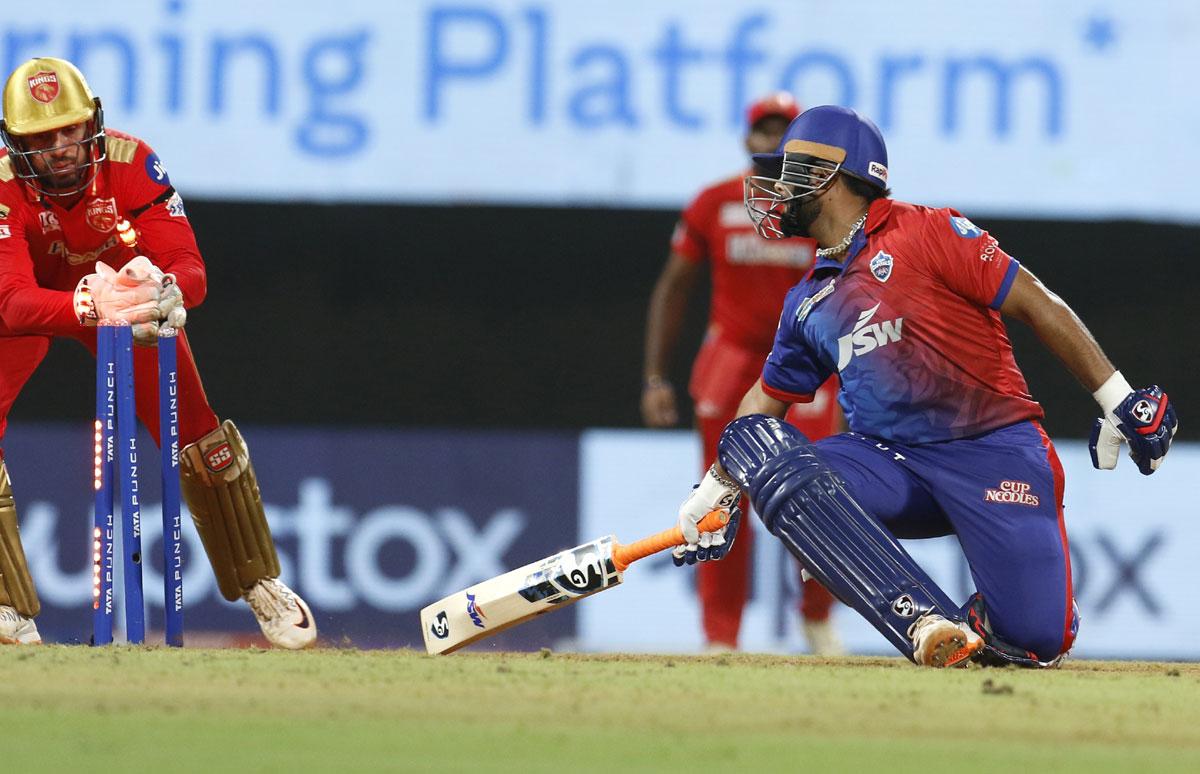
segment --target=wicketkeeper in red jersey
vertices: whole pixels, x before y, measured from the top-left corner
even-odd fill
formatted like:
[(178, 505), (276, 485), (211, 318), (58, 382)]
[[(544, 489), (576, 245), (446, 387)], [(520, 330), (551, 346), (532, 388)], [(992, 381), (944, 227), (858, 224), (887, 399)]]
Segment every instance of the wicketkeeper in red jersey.
[[(181, 201), (158, 157), (143, 140), (104, 128), (100, 99), (95, 98), (78, 68), (62, 59), (36, 58), (17, 67), (3, 89), (0, 131), (6, 151), (0, 151), (0, 440), (6, 426), (9, 408), (48, 350), (52, 337), (69, 337), (96, 352), (95, 324), (100, 318), (130, 321), (137, 344), (154, 345), (159, 323), (183, 326), (187, 309), (202, 303), (206, 292), (206, 270)], [(232, 421), (220, 422), (208, 403), (186, 336), (179, 332), (181, 488), (225, 599), (245, 598), (272, 645), (297, 649), (314, 643), (317, 629), (308, 605), (278, 579), (279, 565), (247, 447)], [(0, 456), (0, 643), (39, 643), (34, 619), (41, 608), (20, 542), (12, 487)], [(158, 440), (156, 356), (147, 346), (135, 347), (134, 361), (138, 417)]]
[[(705, 263), (710, 267), (712, 291), (706, 336), (694, 364), (689, 387), (705, 460), (715, 459), (720, 433), (735, 416), (739, 400), (757, 379), (771, 347), (784, 295), (813, 266), (815, 240), (799, 239), (783, 244), (761, 238), (756, 232), (744, 206), (741, 174), (707, 187), (696, 196), (682, 214), (671, 241), (671, 251), (651, 298), (648, 313), (641, 406), (644, 422), (651, 427), (670, 427), (678, 423), (675, 392), (666, 376), (688, 300)], [(703, 627), (709, 647), (737, 649), (742, 614), (750, 590), (751, 531), (744, 528), (740, 539), (721, 563), (702, 563), (698, 573), (698, 590), (703, 612)], [(792, 95), (782, 92), (759, 99), (747, 111), (746, 149), (750, 153), (773, 152), (790, 121), (801, 112)], [(834, 597), (813, 579), (802, 585), (801, 612), (805, 636), (811, 651), (827, 655), (841, 652), (841, 644), (829, 619)], [(836, 385), (832, 381), (817, 391), (811, 403), (795, 404), (787, 419), (814, 440), (839, 430), (841, 415), (836, 402)]]

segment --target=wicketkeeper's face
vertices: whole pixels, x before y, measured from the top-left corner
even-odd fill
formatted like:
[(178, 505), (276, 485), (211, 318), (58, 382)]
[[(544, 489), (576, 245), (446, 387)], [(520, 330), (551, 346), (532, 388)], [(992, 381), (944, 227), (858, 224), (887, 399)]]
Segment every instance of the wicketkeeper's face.
[(90, 134), (87, 121), (31, 135), (20, 136), (19, 141), (22, 149), (30, 154), (27, 158), (33, 171), (45, 187), (52, 189), (66, 189), (79, 185), (88, 163), (89, 143), (84, 141)]

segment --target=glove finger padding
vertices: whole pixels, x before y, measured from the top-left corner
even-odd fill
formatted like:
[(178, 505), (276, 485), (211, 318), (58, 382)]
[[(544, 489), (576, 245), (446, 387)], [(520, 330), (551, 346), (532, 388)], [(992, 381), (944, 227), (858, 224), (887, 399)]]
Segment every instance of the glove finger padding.
[(156, 346), (158, 339), (159, 322), (141, 322), (131, 326), (132, 339), (135, 345), (142, 346)]
[(721, 528), (712, 532), (700, 533), (697, 543), (677, 546), (672, 552), (672, 559), (675, 566), (693, 565), (699, 562), (718, 561), (727, 556), (735, 540), (742, 510), (736, 506), (731, 510), (729, 521)]
[(730, 510), (730, 519), (722, 530), (713, 534), (713, 541), (709, 551), (708, 560), (713, 561), (720, 560), (727, 556), (732, 548), (736, 538), (742, 512), (741, 507), (735, 506)]
[(134, 286), (146, 283), (151, 283), (161, 286), (164, 282), (165, 274), (144, 255), (140, 255), (127, 262), (118, 274), (116, 280), (119, 285)]
[(1098, 469), (1109, 470), (1116, 468), (1124, 436), (1108, 418), (1097, 418), (1093, 426), (1089, 443), (1089, 449), (1093, 466)]
[(186, 322), (186, 312), (184, 311), (182, 291), (173, 281), (169, 281), (162, 289), (157, 306), (157, 320), (166, 321), (170, 327), (181, 328)]

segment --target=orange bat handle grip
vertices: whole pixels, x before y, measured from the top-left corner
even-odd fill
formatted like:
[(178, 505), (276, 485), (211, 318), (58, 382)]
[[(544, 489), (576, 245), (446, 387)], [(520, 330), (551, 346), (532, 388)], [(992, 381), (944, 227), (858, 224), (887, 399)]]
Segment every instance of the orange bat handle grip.
[[(685, 544), (685, 540), (679, 527), (674, 527), (634, 542), (628, 545), (616, 544), (613, 550), (613, 561), (617, 571), (623, 571), (633, 562), (664, 550)], [(697, 525), (700, 532), (713, 532), (726, 525), (731, 515), (725, 510), (715, 510), (708, 513)]]

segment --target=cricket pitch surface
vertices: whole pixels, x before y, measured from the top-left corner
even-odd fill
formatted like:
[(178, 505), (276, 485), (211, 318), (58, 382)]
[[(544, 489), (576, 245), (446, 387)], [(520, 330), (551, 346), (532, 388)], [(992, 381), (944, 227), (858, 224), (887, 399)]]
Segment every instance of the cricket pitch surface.
[(439, 658), (410, 650), (317, 649), (303, 652), (68, 646), (0, 647), (4, 771), (97, 772), (132, 770), (293, 772), (316, 771), (649, 772), (672, 771), (933, 771), (947, 768), (968, 771), (1200, 771), (1200, 663), (1068, 661), (1060, 670), (1037, 672), (1009, 669), (921, 670), (898, 658), (824, 658), (750, 655), (659, 656), (469, 651)]

